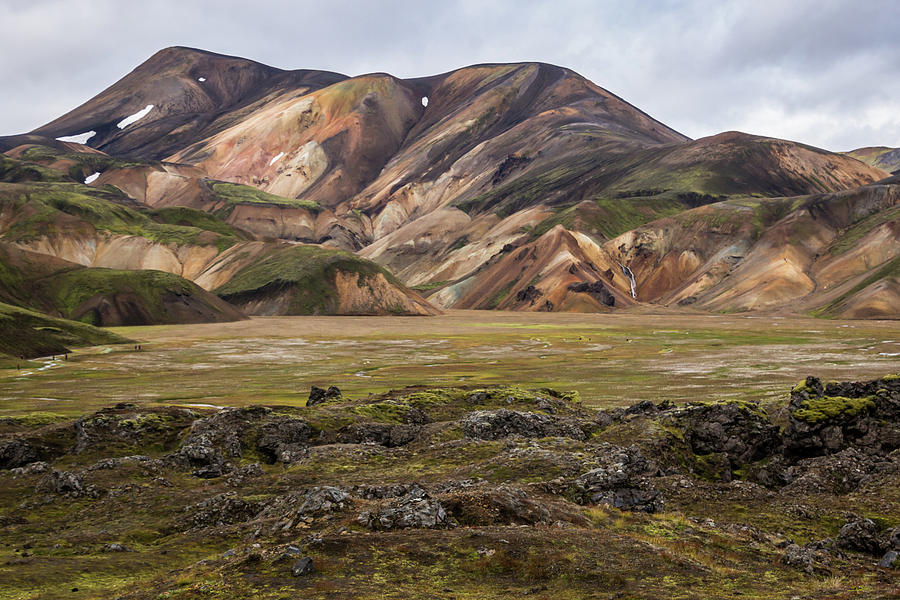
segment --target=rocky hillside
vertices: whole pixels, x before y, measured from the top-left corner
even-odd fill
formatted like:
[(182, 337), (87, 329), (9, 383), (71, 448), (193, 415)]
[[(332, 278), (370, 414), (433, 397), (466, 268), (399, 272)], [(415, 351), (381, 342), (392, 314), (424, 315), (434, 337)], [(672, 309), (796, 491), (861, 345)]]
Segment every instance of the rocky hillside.
[(298, 315), (309, 314), (372, 315), (385, 314), (408, 315), (433, 315), (439, 312), (415, 292), (407, 289), (386, 270), (373, 263), (348, 252), (308, 245), (304, 246), (285, 246), (241, 268), (222, 286), (215, 289), (215, 293), (251, 315)]
[[(91, 186), (76, 182), (88, 172), (107, 165), (113, 170), (145, 171), (148, 180), (181, 168), (163, 163), (126, 163), (99, 153), (65, 152), (53, 147), (23, 146), (11, 151), (5, 161), (7, 178), (17, 183), (0, 183), (0, 242), (6, 250), (7, 285), (0, 298), (55, 314), (105, 325), (216, 321), (240, 318), (239, 310), (206, 292), (223, 285), (243, 269), (268, 257), (265, 284), (296, 280), (296, 269), (307, 270), (304, 281), (307, 293), (317, 289), (316, 299), (301, 304), (270, 303), (264, 310), (256, 303), (244, 304), (251, 314), (435, 314), (435, 309), (377, 265), (354, 255), (328, 262), (327, 270), (319, 257), (335, 255), (338, 251), (318, 247), (292, 252), (293, 245), (280, 241), (258, 241), (255, 236), (222, 220), (243, 207), (281, 202), (311, 210), (308, 204), (270, 195), (250, 186), (204, 180), (205, 200), (198, 202), (204, 210), (158, 202), (155, 207), (146, 203), (153, 187), (134, 182), (111, 186), (98, 177)], [(230, 287), (241, 289), (243, 302), (253, 294), (244, 278)], [(310, 258), (308, 265), (273, 258), (277, 255)]]
[(900, 376), (868, 382), (826, 384), (808, 377), (770, 415), (758, 405), (734, 401), (655, 406), (650, 400), (615, 410), (595, 411), (581, 406), (576, 395), (511, 387), (431, 389), (412, 388), (363, 399), (344, 398), (336, 387), (312, 390), (307, 406), (206, 410), (124, 403), (75, 420), (16, 418), (0, 419), (0, 502), (7, 559), (0, 569), (6, 588), (26, 597), (160, 598), (210, 596), (280, 598), (287, 592), (313, 598), (375, 598), (389, 588), (406, 597), (615, 597), (670, 598), (673, 590), (688, 589), (702, 598), (729, 595), (765, 598), (815, 594), (886, 599), (897, 594), (900, 498), (896, 482), (900, 467)]
[(844, 153), (847, 155), (857, 159), (867, 164), (880, 169), (889, 173), (896, 174), (900, 169), (900, 148), (878, 147), (865, 147)]
[[(867, 158), (871, 153), (833, 153), (794, 142), (731, 132), (692, 141), (569, 69), (541, 63), (480, 64), (429, 77), (401, 79), (382, 73), (351, 77), (319, 71), (285, 71), (250, 61), (177, 46), (162, 50), (121, 80), (75, 110), (28, 134), (0, 140), (7, 156), (27, 164), (7, 163), (8, 181), (30, 186), (53, 180), (47, 169), (99, 190), (124, 195), (144, 210), (181, 207), (205, 211), (246, 236), (322, 245), (355, 252), (394, 273), (398, 281), (427, 293), (441, 307), (593, 311), (667, 300), (657, 293), (631, 294), (630, 279), (647, 268), (605, 248), (609, 241), (646, 224), (720, 202), (754, 203), (763, 198), (801, 198), (813, 194), (833, 194), (885, 180), (887, 163)], [(861, 316), (899, 316), (888, 301), (895, 283), (880, 278), (877, 302), (882, 308), (829, 306), (834, 298), (802, 285), (781, 297), (782, 303), (813, 293), (802, 309)], [(181, 274), (210, 289), (227, 283), (203, 276), (213, 257), (170, 260), (165, 270)], [(727, 299), (695, 305), (712, 310), (743, 310), (773, 307), (773, 302)], [(700, 247), (720, 245), (722, 234), (716, 226), (692, 229)], [(816, 230), (793, 230), (800, 247), (820, 245)], [(667, 290), (696, 268), (688, 259), (664, 286)], [(34, 249), (72, 260), (59, 245)], [(756, 270), (749, 279), (766, 276)]]
[(0, 301), (27, 307), (52, 315), (100, 326), (225, 322), (241, 319), (245, 316), (231, 305), (193, 283), (176, 275), (159, 271), (88, 268), (43, 254), (23, 250), (0, 240)]

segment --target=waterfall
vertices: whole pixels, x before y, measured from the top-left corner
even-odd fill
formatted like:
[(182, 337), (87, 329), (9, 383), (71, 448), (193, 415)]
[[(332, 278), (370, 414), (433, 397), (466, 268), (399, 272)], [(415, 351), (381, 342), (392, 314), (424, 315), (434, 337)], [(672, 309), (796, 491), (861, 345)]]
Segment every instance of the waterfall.
[(635, 279), (633, 273), (630, 268), (620, 263), (619, 263), (622, 270), (623, 274), (629, 277), (630, 283), (631, 294), (634, 299), (636, 299), (636, 290)]

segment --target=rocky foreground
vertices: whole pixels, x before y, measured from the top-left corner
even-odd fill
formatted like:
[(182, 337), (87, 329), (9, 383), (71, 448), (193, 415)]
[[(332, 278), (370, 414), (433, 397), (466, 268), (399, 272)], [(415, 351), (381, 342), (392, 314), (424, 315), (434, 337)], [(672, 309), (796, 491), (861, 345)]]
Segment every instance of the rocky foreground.
[(73, 421), (42, 422), (30, 417), (0, 419), (0, 597), (21, 598), (385, 598), (504, 598), (528, 596), (539, 598), (893, 598), (900, 594), (900, 376), (861, 383), (824, 383), (811, 376), (792, 390), (790, 401), (768, 413), (756, 404), (735, 401), (673, 405), (644, 401), (623, 409), (596, 411), (581, 406), (576, 394), (505, 387), (462, 389), (409, 388), (362, 399), (345, 399), (337, 388), (313, 389), (307, 407), (257, 407), (220, 410), (122, 404)]

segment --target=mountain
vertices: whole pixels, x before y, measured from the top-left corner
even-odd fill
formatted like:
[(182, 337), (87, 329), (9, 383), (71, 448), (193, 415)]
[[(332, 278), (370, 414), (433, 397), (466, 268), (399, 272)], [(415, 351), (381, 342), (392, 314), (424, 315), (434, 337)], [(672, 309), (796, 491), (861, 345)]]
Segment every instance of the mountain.
[[(385, 268), (371, 293), (387, 284), (407, 299), (395, 306), (424, 307), (423, 301), (403, 286), (413, 286), (442, 307), (529, 310), (610, 310), (647, 302), (671, 304), (666, 297), (696, 265), (684, 258), (676, 272), (663, 267), (649, 280), (649, 267), (611, 242), (655, 223), (679, 223), (708, 211), (727, 222), (768, 206), (800, 205), (809, 196), (837, 194), (884, 180), (890, 173), (853, 157), (789, 141), (731, 132), (693, 141), (569, 69), (542, 63), (480, 64), (428, 77), (401, 79), (382, 72), (351, 77), (322, 71), (286, 71), (252, 61), (177, 46), (162, 50), (117, 83), (73, 111), (28, 134), (2, 139), (9, 182), (40, 189), (88, 180), (92, 194), (158, 220), (159, 211), (190, 210), (189, 226), (203, 213), (215, 219), (182, 239), (163, 238), (156, 224), (126, 242), (117, 224), (114, 244), (133, 244), (140, 251), (95, 252), (111, 240), (71, 242), (85, 233), (42, 233), (19, 245), (91, 266), (163, 269), (235, 298), (262, 293), (265, 298), (244, 303), (264, 312), (304, 304), (296, 299), (271, 300), (276, 281), (296, 287), (300, 256), (314, 265), (322, 257), (310, 250), (285, 251), (292, 243), (352, 252)], [(738, 228), (728, 232), (702, 219), (690, 229), (699, 256), (733, 234), (738, 244), (755, 245), (766, 229)], [(699, 301), (693, 305), (714, 310), (744, 310), (776, 306), (813, 293), (800, 285), (786, 302)], [(822, 235), (814, 218), (809, 229), (793, 230), (792, 244), (819, 248)], [(395, 291), (354, 304), (390, 313)], [(264, 257), (286, 272), (248, 271), (229, 288), (229, 281)], [(894, 222), (890, 206), (871, 219)], [(110, 232), (103, 218), (91, 226)], [(898, 314), (890, 305), (877, 314)], [(830, 315), (850, 308), (821, 309)]]
[(900, 169), (900, 148), (878, 147), (865, 147), (844, 153), (847, 155), (857, 159), (867, 164), (893, 174), (897, 174)]

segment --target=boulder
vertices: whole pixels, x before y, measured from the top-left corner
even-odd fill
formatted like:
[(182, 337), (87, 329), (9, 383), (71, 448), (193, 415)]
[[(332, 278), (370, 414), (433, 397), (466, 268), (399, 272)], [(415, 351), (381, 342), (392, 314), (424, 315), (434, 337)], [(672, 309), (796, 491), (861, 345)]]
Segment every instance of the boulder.
[(784, 433), (787, 453), (792, 456), (812, 456), (836, 453), (850, 446), (856, 446), (875, 452), (888, 453), (900, 447), (900, 379), (888, 378), (866, 382), (822, 383), (818, 378), (809, 377), (793, 389), (789, 406), (790, 418)]
[(879, 555), (886, 550), (886, 545), (879, 537), (877, 527), (873, 521), (869, 519), (857, 519), (845, 524), (840, 530), (836, 540), (838, 547), (843, 549), (856, 551)]
[(344, 509), (348, 502), (348, 494), (342, 490), (331, 486), (313, 487), (304, 493), (302, 503), (297, 510), (297, 514), (303, 516), (338, 511)]
[(771, 423), (766, 414), (755, 405), (739, 402), (727, 402), (705, 405), (694, 405), (673, 411), (674, 421), (684, 432), (684, 438), (695, 455), (706, 455), (721, 454), (727, 458), (731, 470), (737, 469), (744, 465), (772, 455), (780, 449), (779, 429)]
[(357, 519), (359, 523), (372, 530), (389, 530), (413, 528), (437, 528), (453, 525), (441, 503), (434, 500), (421, 488), (416, 487), (403, 496), (377, 509), (361, 513)]
[(338, 401), (342, 399), (342, 392), (335, 386), (329, 386), (327, 390), (316, 386), (312, 386), (309, 395), (307, 406), (311, 406), (330, 401)]
[(900, 566), (900, 554), (895, 550), (890, 550), (885, 553), (881, 559), (878, 564), (879, 567), (888, 568), (894, 568)]
[(311, 430), (309, 424), (303, 419), (285, 417), (261, 425), (257, 441), (257, 450), (267, 458), (269, 463), (280, 462), (291, 462), (291, 458), (300, 453), (307, 447)]
[(21, 467), (40, 460), (41, 456), (39, 450), (28, 442), (20, 438), (14, 438), (3, 441), (0, 441), (0, 469), (9, 469)]
[(623, 510), (632, 510), (652, 513), (664, 509), (664, 500), (662, 494), (650, 483), (650, 478), (660, 475), (660, 470), (653, 462), (646, 459), (636, 446), (625, 448), (605, 444), (601, 459), (605, 465), (589, 471), (578, 477), (575, 483), (576, 499), (582, 503), (607, 504)]
[(79, 495), (85, 492), (85, 485), (83, 479), (80, 475), (65, 471), (60, 471), (53, 469), (37, 483), (37, 491), (50, 492), (60, 494), (64, 494)]
[(291, 569), (292, 576), (297, 577), (308, 575), (314, 572), (314, 566), (312, 558), (308, 557), (303, 557), (294, 563)]
[(461, 419), (463, 433), (471, 439), (493, 440), (513, 436), (529, 438), (541, 438), (555, 436), (567, 437), (579, 440), (585, 440), (587, 435), (576, 419), (565, 419), (539, 413), (525, 412), (506, 409), (501, 409), (494, 411), (473, 411)]
[(259, 512), (259, 505), (238, 498), (236, 492), (227, 492), (210, 497), (184, 509), (187, 514), (187, 523), (194, 528), (199, 528), (227, 525), (249, 521)]
[(821, 542), (813, 542), (802, 546), (792, 543), (787, 546), (782, 560), (785, 565), (798, 568), (810, 574), (823, 573), (828, 573), (831, 562), (831, 555), (825, 543)]

